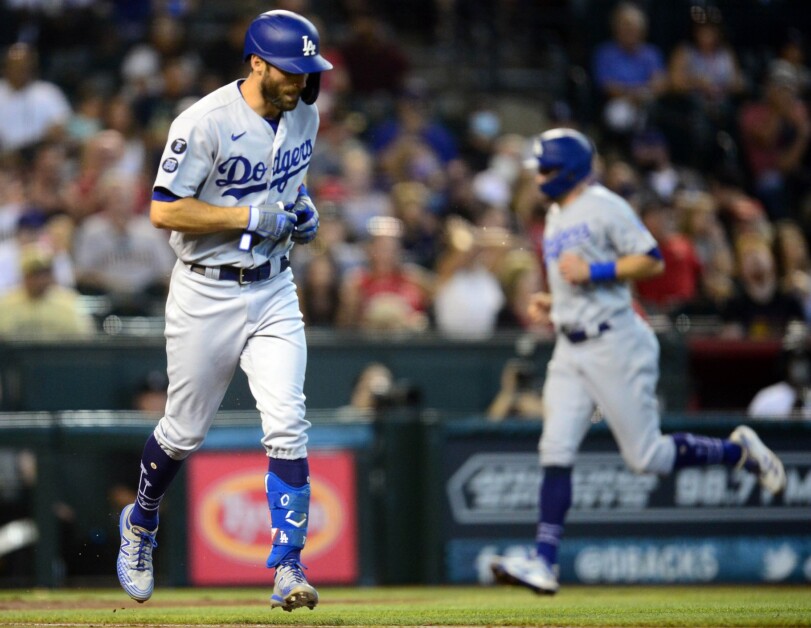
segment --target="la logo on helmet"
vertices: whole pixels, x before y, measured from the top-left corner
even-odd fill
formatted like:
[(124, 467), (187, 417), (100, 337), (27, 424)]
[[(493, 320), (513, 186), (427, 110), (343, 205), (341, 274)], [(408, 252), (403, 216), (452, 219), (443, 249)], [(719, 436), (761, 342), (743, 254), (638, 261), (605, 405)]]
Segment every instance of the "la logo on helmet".
[(312, 56), (316, 54), (316, 47), (315, 43), (310, 40), (308, 35), (302, 35), (303, 43), (302, 55), (307, 56)]

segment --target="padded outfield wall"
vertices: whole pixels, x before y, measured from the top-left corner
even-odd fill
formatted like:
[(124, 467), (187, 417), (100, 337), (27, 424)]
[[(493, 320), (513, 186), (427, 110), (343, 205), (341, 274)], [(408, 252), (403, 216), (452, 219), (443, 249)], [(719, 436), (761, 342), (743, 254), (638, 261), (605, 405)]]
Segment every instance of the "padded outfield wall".
[[(328, 411), (315, 413), (311, 437), (313, 495), (310, 558), (314, 579), (324, 584), (468, 583), (488, 581), (487, 558), (495, 552), (528, 552), (534, 535), (540, 477), (535, 450), (541, 424), (513, 421), (495, 425), (478, 416), (453, 420), (408, 409), (389, 409), (375, 422), (350, 424), (333, 422)], [(773, 499), (763, 493), (751, 476), (719, 467), (681, 470), (671, 477), (637, 476), (626, 470), (604, 425), (594, 425), (575, 470), (574, 504), (561, 553), (562, 582), (629, 583), (809, 582), (811, 573), (811, 426), (795, 422), (762, 422), (754, 425), (787, 463), (788, 486), (784, 494)], [(0, 414), (0, 450), (34, 452), (38, 476), (28, 495), (29, 512), (22, 518), (36, 533), (30, 544), (0, 559), (0, 582), (7, 586), (115, 584), (111, 567), (115, 560), (119, 490), (135, 484), (139, 451), (154, 424), (154, 418), (103, 412)], [(259, 447), (258, 419), (252, 413), (226, 413), (219, 417), (203, 449), (187, 465), (164, 503), (156, 565), (158, 584), (268, 584), (270, 574), (263, 566), (269, 542), (267, 512), (262, 485), (266, 463)], [(736, 425), (737, 417), (666, 415), (664, 428), (725, 435)]]

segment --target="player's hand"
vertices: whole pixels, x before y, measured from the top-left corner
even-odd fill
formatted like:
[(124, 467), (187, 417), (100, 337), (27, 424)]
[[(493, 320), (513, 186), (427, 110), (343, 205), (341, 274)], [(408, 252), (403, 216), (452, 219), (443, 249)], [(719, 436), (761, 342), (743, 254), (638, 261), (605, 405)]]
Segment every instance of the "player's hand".
[(247, 231), (253, 232), (264, 238), (270, 239), (275, 241), (282, 240), (292, 233), (296, 222), (295, 215), (285, 210), (281, 202), (271, 205), (250, 205), (249, 221)]
[(313, 240), (317, 233), (319, 226), (319, 214), (307, 192), (306, 186), (302, 184), (299, 188), (299, 194), (291, 209), (295, 215), (296, 221), (291, 240), (296, 243), (305, 244)]
[(558, 267), (559, 271), (563, 279), (571, 284), (578, 285), (584, 284), (590, 282), (590, 270), (589, 263), (577, 254), (570, 252), (564, 252), (559, 256)]
[(535, 323), (546, 325), (550, 324), (550, 312), (552, 304), (552, 297), (550, 293), (546, 292), (538, 292), (531, 295), (527, 311), (531, 321)]

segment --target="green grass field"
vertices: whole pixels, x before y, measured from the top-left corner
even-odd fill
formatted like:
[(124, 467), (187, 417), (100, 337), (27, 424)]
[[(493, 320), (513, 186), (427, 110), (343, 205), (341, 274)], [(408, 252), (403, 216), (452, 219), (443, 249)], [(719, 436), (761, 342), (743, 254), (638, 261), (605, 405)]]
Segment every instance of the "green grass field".
[(159, 589), (147, 604), (136, 604), (118, 590), (0, 590), (0, 626), (204, 626), (289, 624), (315, 626), (413, 626), (436, 625), (461, 626), (619, 626), (642, 627), (667, 626), (701, 627), (710, 626), (811, 626), (811, 586), (596, 587), (566, 586), (556, 597), (540, 596), (516, 587), (433, 587), (321, 588), (321, 602), (315, 610), (300, 609), (291, 613), (269, 608), (267, 589)]

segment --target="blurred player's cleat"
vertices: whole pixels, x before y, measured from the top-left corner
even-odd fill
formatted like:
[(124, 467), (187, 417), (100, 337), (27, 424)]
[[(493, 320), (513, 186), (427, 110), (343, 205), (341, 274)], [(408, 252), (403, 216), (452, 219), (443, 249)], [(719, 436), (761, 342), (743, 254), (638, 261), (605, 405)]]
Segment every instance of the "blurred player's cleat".
[(743, 425), (737, 427), (730, 435), (729, 440), (741, 446), (745, 454), (737, 468), (744, 467), (748, 459), (756, 464), (760, 484), (772, 494), (779, 494), (786, 486), (786, 476), (783, 464), (777, 456), (766, 446), (752, 429)]
[(121, 543), (117, 561), (117, 571), (119, 580), (126, 593), (133, 599), (140, 603), (147, 601), (152, 596), (154, 585), (152, 551), (157, 545), (156, 539), (157, 527), (153, 530), (147, 530), (142, 527), (131, 524), (130, 516), (135, 504), (130, 504), (122, 510), (119, 527)]
[(312, 610), (318, 603), (318, 594), (315, 588), (307, 582), (300, 564), (294, 561), (283, 562), (276, 567), (274, 589), (271, 598), (271, 608), (280, 607), (284, 610), (290, 612), (295, 609), (306, 606)]
[(496, 582), (502, 584), (515, 584), (527, 587), (539, 594), (555, 594), (559, 587), (557, 575), (554, 568), (550, 567), (545, 560), (539, 557), (513, 556), (502, 557), (498, 556), (491, 561), (491, 570)]

